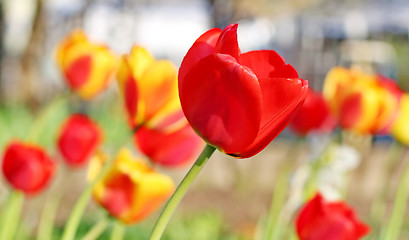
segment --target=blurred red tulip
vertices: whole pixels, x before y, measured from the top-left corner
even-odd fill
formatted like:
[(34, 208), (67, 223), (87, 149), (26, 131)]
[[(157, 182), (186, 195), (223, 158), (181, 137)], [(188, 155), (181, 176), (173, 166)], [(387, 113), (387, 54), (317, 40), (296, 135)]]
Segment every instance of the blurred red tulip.
[(152, 162), (168, 167), (173, 167), (184, 166), (198, 156), (204, 145), (203, 141), (192, 129), (189, 124), (183, 125), (185, 126), (174, 131), (164, 131), (152, 129), (144, 127), (139, 128), (134, 135), (135, 142), (143, 153), (150, 158)]
[(263, 149), (283, 130), (290, 121), (295, 112), (299, 108), (306, 97), (308, 89), (308, 81), (299, 79), (296, 71), (292, 66), (285, 63), (284, 59), (274, 51), (270, 50), (253, 51), (241, 54), (237, 40), (237, 24), (231, 24), (223, 30), (216, 28), (209, 30), (199, 37), (189, 50), (184, 59), (179, 70), (179, 92), (181, 104), (186, 117), (193, 128), (207, 143), (216, 147), (224, 153), (240, 158), (251, 157)]
[(305, 101), (298, 112), (291, 121), (289, 125), (293, 132), (300, 136), (304, 136), (308, 133), (312, 131), (322, 133), (330, 133), (334, 129), (336, 125), (336, 121), (334, 117), (330, 114), (329, 107), (323, 97), (322, 93), (314, 91), (310, 88), (308, 95)]
[(74, 167), (82, 166), (92, 156), (100, 142), (102, 137), (101, 131), (97, 125), (90, 119), (86, 115), (78, 114), (73, 114), (62, 125), (58, 140), (58, 147), (60, 152), (66, 161), (67, 164)]
[(370, 230), (368, 226), (358, 220), (354, 210), (342, 202), (326, 202), (320, 194), (317, 194), (314, 198), (309, 201), (301, 210), (296, 220), (296, 228), (298, 236), (300, 240), (358, 240), (367, 234)]
[(49, 157), (43, 149), (37, 146), (16, 141), (9, 144), (6, 149), (4, 154), (2, 167), (3, 173), (6, 179), (15, 189), (20, 190), (28, 194), (34, 194), (39, 192), (46, 187), (54, 173), (55, 169), (55, 164)]

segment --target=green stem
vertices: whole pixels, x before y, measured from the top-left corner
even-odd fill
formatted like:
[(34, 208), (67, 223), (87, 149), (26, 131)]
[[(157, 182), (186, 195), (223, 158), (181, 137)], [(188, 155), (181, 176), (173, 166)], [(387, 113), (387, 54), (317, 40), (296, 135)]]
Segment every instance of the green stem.
[(22, 208), (24, 201), (24, 195), (21, 191), (14, 190), (11, 194), (7, 202), (3, 211), (0, 227), (0, 239), (3, 240), (10, 240), (14, 238), (16, 233), (17, 228), (19, 223)]
[(157, 221), (152, 231), (151, 235), (149, 239), (152, 240), (159, 240), (161, 237), (175, 209), (178, 205), (181, 200), (189, 187), (193, 181), (215, 150), (214, 146), (206, 145), (206, 146), (194, 164), (181, 182), (172, 196), (168, 201)]
[(123, 239), (125, 234), (126, 228), (123, 224), (116, 220), (115, 219), (111, 235), (111, 240), (121, 240)]
[(43, 208), (39, 224), (37, 235), (37, 240), (51, 240), (52, 238), (53, 231), (54, 225), (54, 221), (62, 195), (63, 195), (63, 191), (60, 191), (55, 194), (53, 194), (49, 193), (43, 206)]
[(92, 227), (82, 239), (83, 240), (94, 240), (98, 238), (103, 232), (105, 230), (109, 223), (109, 218), (107, 217), (103, 217)]
[(108, 171), (115, 158), (111, 157), (105, 164), (94, 180), (90, 183), (82, 193), (75, 205), (68, 220), (66, 225), (62, 236), (62, 240), (73, 240), (75, 236), (76, 232), (82, 216), (90, 199), (92, 195), (93, 190), (95, 186), (102, 178)]
[(390, 218), (385, 230), (382, 235), (382, 239), (389, 239), (393, 240), (398, 238), (400, 230), (401, 229), (405, 213), (406, 205), (409, 194), (409, 163), (405, 163), (407, 164), (401, 177), (400, 181), (398, 185), (393, 207)]

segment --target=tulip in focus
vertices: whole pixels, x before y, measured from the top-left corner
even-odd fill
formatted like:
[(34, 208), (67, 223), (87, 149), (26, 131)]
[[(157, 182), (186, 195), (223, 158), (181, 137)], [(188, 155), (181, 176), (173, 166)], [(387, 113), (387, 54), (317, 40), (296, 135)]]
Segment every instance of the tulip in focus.
[(352, 209), (343, 202), (326, 202), (320, 194), (318, 194), (304, 206), (303, 206), (296, 220), (296, 230), (300, 240), (357, 240), (369, 233), (369, 227), (360, 221), (357, 217), (353, 209)]
[(43, 190), (48, 185), (55, 170), (55, 164), (41, 147), (25, 143), (14, 141), (6, 147), (3, 159), (2, 168), (5, 178), (13, 188), (20, 190), (27, 194), (35, 194)]
[(304, 136), (313, 131), (321, 133), (330, 133), (335, 128), (336, 124), (336, 120), (331, 114), (327, 103), (320, 92), (317, 92), (311, 89), (309, 89), (308, 95), (297, 114), (293, 118), (289, 125), (293, 132), (300, 136)]
[(245, 53), (241, 53), (237, 40), (237, 24), (228, 25), (223, 31), (217, 28), (207, 31), (196, 40), (184, 58), (179, 71), (179, 92), (182, 108), (187, 119), (194, 130), (209, 144), (230, 155), (241, 158), (251, 157), (263, 149), (284, 129), (307, 96), (308, 90), (308, 82), (299, 78), (297, 72), (292, 66), (285, 63), (284, 59), (274, 51), (270, 50), (252, 51)]
[(177, 71), (175, 66), (168, 60), (155, 60), (153, 56), (145, 49), (139, 46), (134, 46), (129, 55), (124, 55), (121, 60), (117, 75), (119, 87), (124, 97), (125, 104), (131, 123), (134, 127), (146, 126), (150, 128), (156, 128), (159, 126), (165, 126), (171, 128), (175, 125), (186, 124), (181, 122), (185, 121), (182, 113), (180, 110), (180, 104), (177, 89)]
[(101, 131), (97, 125), (89, 118), (85, 115), (79, 114), (73, 114), (62, 125), (58, 139), (58, 148), (61, 154), (64, 158), (67, 164), (73, 167), (81, 166), (86, 163), (89, 158), (93, 155), (97, 147), (101, 141), (102, 136)]
[(71, 89), (84, 99), (88, 100), (94, 97), (105, 89), (112, 75), (116, 69), (117, 63), (117, 57), (105, 46), (91, 42), (88, 40), (86, 35), (81, 30), (76, 30), (66, 37), (59, 45), (57, 49), (57, 62), (63, 75)]
[[(173, 193), (174, 187), (172, 179), (167, 176), (156, 172), (141, 160), (132, 156), (131, 152), (127, 149), (120, 150), (107, 174), (96, 185), (93, 191), (95, 200), (108, 211), (110, 215), (116, 218), (126, 224), (130, 224), (137, 223), (143, 220), (159, 208), (168, 198)], [(90, 176), (96, 176), (96, 172), (98, 172), (103, 162), (102, 157), (94, 157), (90, 163)]]

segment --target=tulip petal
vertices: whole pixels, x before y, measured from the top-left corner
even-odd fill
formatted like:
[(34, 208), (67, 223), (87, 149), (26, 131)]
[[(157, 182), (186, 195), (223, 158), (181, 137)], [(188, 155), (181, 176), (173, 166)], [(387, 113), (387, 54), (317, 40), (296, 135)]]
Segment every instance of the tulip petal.
[(158, 111), (165, 106), (167, 102), (177, 97), (177, 83), (176, 68), (170, 61), (162, 60), (163, 61), (158, 61), (150, 65), (143, 74), (140, 79), (136, 79), (138, 87), (138, 99), (141, 103), (145, 104), (145, 120), (149, 119)]
[(183, 166), (195, 158), (203, 147), (204, 143), (200, 137), (193, 131), (186, 121), (185, 126), (179, 130), (169, 133), (142, 127), (134, 134), (135, 141), (139, 148), (150, 160), (163, 166), (172, 167)]
[(179, 80), (179, 90), (184, 79), (186, 75), (193, 66), (199, 61), (203, 58), (215, 52), (215, 46), (218, 38), (222, 30), (218, 28), (214, 28), (209, 30), (200, 36), (194, 43), (185, 56), (182, 62), (180, 67), (178, 76)]
[(180, 96), (182, 107), (186, 117), (193, 128), (200, 135), (210, 144), (218, 148), (227, 153), (234, 153), (239, 152), (254, 140), (259, 129), (262, 109), (262, 103), (260, 87), (257, 78), (249, 68), (239, 65), (233, 57), (223, 54), (213, 54), (204, 58), (195, 65), (189, 72), (182, 83), (182, 91), (180, 91)]
[(232, 24), (228, 26), (221, 32), (221, 33), (218, 39), (215, 47), (215, 51), (216, 53), (227, 54), (233, 57), (238, 61), (239, 61), (240, 49), (237, 40), (237, 32), (238, 24)]
[(86, 115), (78, 114), (73, 114), (65, 121), (61, 129), (58, 140), (58, 146), (59, 150), (65, 159), (67, 164), (73, 167), (77, 167), (81, 166), (86, 163), (88, 159), (92, 156), (101, 140), (101, 132), (98, 126), (90, 119)]
[(263, 98), (263, 108), (259, 132), (256, 138), (251, 145), (247, 146), (247, 148), (238, 155), (234, 155), (232, 156), (245, 157), (250, 157), (256, 154), (266, 147), (288, 124), (292, 118), (304, 101), (308, 93), (308, 82), (304, 80), (296, 79), (272, 78), (274, 79), (259, 79), (261, 89)]
[(68, 83), (72, 89), (77, 89), (86, 83), (90, 74), (91, 70), (92, 63), (91, 62), (92, 59), (90, 55), (84, 55), (80, 57), (79, 57), (70, 64), (65, 71), (65, 76), (66, 74), (67, 79), (69, 79)]
[(253, 70), (253, 71), (259, 79), (270, 78), (298, 78), (298, 74), (294, 68), (290, 64), (285, 64), (285, 60), (278, 54), (272, 50), (260, 50), (258, 51), (252, 51), (244, 53), (240, 55), (240, 64), (244, 65), (248, 67)]

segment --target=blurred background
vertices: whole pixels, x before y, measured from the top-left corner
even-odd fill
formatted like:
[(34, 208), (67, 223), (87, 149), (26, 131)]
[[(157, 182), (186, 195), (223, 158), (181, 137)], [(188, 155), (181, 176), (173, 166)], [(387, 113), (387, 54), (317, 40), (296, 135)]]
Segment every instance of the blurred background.
[(310, 85), (319, 90), (325, 75), (330, 68), (339, 64), (346, 66), (358, 62), (370, 69), (375, 69), (387, 76), (397, 79), (405, 90), (409, 87), (405, 80), (409, 77), (409, 55), (408, 42), (409, 3), (404, 0), (378, 0), (374, 1), (356, 0), (335, 1), (317, 0), (302, 1), (298, 0), (285, 1), (247, 0), (211, 0), (137, 1), (91, 0), (87, 1), (75, 0), (2, 0), (1, 5), (0, 27), (1, 35), (1, 74), (0, 95), (2, 100), (13, 101), (44, 101), (64, 87), (61, 77), (55, 66), (53, 55), (56, 44), (74, 28), (83, 28), (92, 40), (104, 43), (119, 54), (125, 53), (136, 43), (147, 47), (158, 58), (169, 58), (178, 66), (184, 55), (195, 39), (204, 31), (213, 27), (223, 28), (234, 21), (239, 23), (239, 42), (243, 52), (256, 49), (274, 49), (296, 68), (302, 78), (310, 80)]
[[(356, 63), (369, 72), (378, 72), (396, 80), (404, 91), (409, 91), (409, 1), (405, 0), (307, 0), (150, 0), (1, 0), (0, 5), (0, 143), (1, 150), (11, 138), (23, 138), (30, 124), (43, 106), (57, 95), (68, 88), (55, 62), (55, 46), (73, 29), (82, 28), (93, 41), (104, 43), (119, 55), (129, 52), (133, 44), (139, 44), (150, 50), (157, 59), (166, 58), (179, 66), (185, 54), (197, 37), (209, 28), (217, 27), (222, 28), (233, 22), (239, 23), (238, 38), (242, 52), (259, 49), (274, 49), (296, 68), (301, 78), (308, 79), (311, 87), (321, 91), (326, 72), (336, 65), (349, 66)], [(302, 144), (299, 150), (294, 150), (295, 137), (286, 131), (261, 154), (247, 160), (236, 160), (218, 153), (209, 162), (184, 200), (168, 235), (168, 239), (252, 239), (257, 232), (257, 222), (267, 214), (278, 170), (289, 161), (296, 162), (306, 157), (309, 146), (317, 143), (312, 140)], [(384, 160), (388, 154), (388, 139), (370, 147), (370, 140), (363, 137), (354, 143), (367, 161), (363, 162), (349, 179), (348, 198), (362, 215), (369, 215), (372, 210), (370, 202), (376, 194), (384, 190), (379, 183), (387, 180), (390, 174), (384, 171), (387, 164)], [(122, 106), (115, 84), (111, 84), (109, 89), (90, 106), (90, 113), (106, 130), (106, 145), (119, 145), (130, 136)], [(71, 174), (69, 184), (74, 187), (63, 201), (58, 220), (63, 223), (84, 184), (85, 169)], [(39, 137), (39, 142), (50, 149), (55, 141), (53, 133), (63, 118), (69, 114), (69, 104), (63, 104), (56, 107), (54, 116), (42, 125), (51, 134)], [(35, 229), (42, 201), (40, 196), (29, 201), (27, 209), (26, 231), (20, 231), (22, 235)], [(187, 169), (165, 170), (178, 182), (184, 175)], [(145, 230), (135, 227), (141, 239), (149, 232), (155, 217), (147, 221)], [(89, 220), (98, 218), (97, 206), (91, 206)], [(4, 200), (6, 190), (3, 183), (1, 195)], [(185, 233), (184, 237), (172, 232)], [(388, 179), (393, 184), (398, 180)]]

